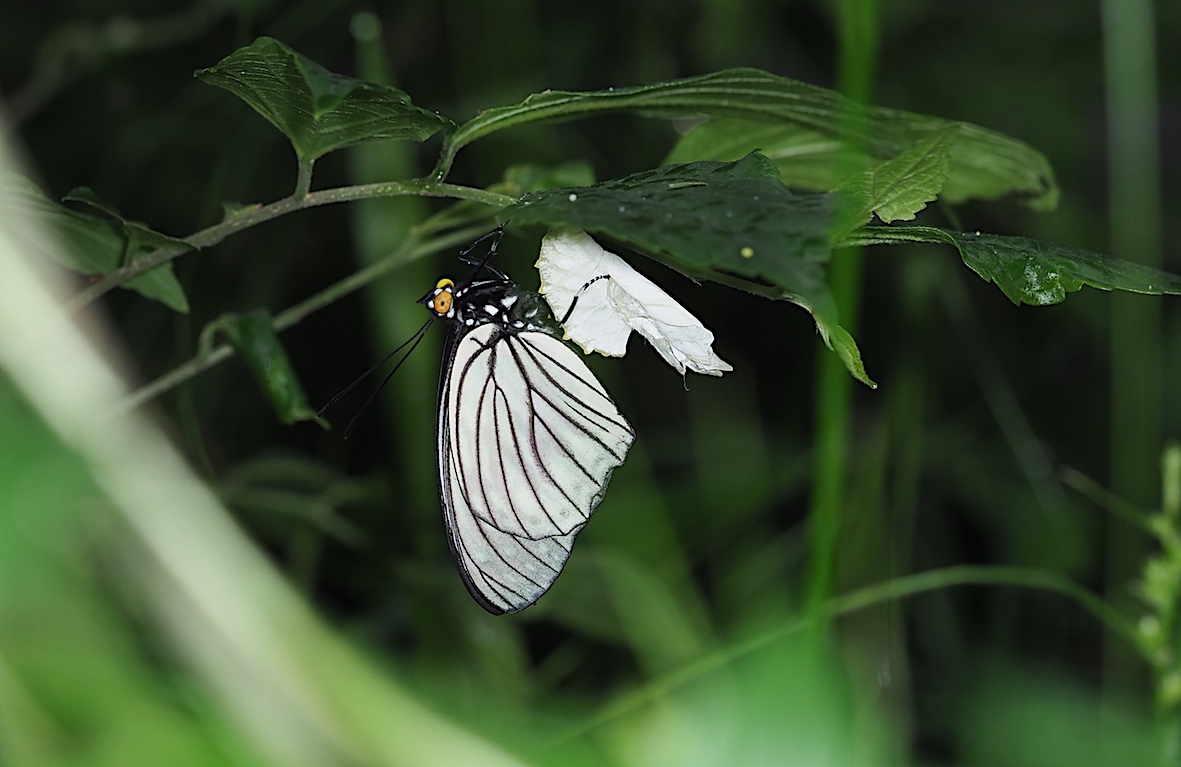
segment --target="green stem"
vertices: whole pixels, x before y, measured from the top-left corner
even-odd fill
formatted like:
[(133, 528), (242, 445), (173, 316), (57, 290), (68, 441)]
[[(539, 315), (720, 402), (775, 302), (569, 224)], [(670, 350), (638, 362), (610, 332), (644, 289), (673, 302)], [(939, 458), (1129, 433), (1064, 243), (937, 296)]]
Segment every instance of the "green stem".
[(696, 661), (650, 682), (632, 693), (622, 696), (605, 710), (562, 738), (563, 741), (577, 737), (611, 722), (619, 720), (648, 704), (659, 700), (709, 673), (824, 621), (854, 613), (870, 607), (946, 588), (962, 586), (1017, 586), (1054, 592), (1069, 598), (1102, 623), (1116, 636), (1138, 649), (1139, 645), (1134, 624), (1096, 595), (1057, 573), (1033, 568), (1017, 567), (955, 566), (908, 575), (863, 588), (825, 602), (815, 614), (790, 621)]
[(161, 248), (147, 254), (124, 267), (110, 272), (102, 279), (80, 292), (67, 305), (67, 310), (72, 312), (83, 308), (115, 288), (194, 249), (211, 247), (237, 232), (293, 212), (323, 205), (364, 199), (413, 195), (468, 200), (499, 208), (507, 207), (517, 200), (509, 196), (485, 190), (450, 184), (419, 180), (397, 182), (385, 182), (336, 188), (292, 196), (238, 213), (223, 221), (187, 237), (182, 245)]
[[(404, 255), (396, 252), (386, 259), (372, 264), (329, 286), (305, 300), (288, 308), (273, 318), (273, 325), (277, 333), (297, 324), (312, 313), (371, 283), (383, 275), (405, 263), (439, 252), (462, 245), (485, 231), (488, 227), (482, 225), (458, 231), (418, 245)], [(234, 350), (228, 345), (217, 345), (194, 357), (132, 393), (114, 409), (113, 414), (119, 415), (137, 408), (158, 396), (233, 356)]]
[[(1153, 267), (1160, 267), (1162, 229), (1154, 6), (1153, 0), (1101, 0), (1108, 131), (1109, 208), (1112, 254), (1119, 258)], [(1162, 304), (1133, 296), (1113, 294), (1110, 319), (1111, 389), (1110, 487), (1113, 493), (1141, 506), (1156, 506), (1158, 458), (1163, 447), (1162, 416), (1164, 410)], [(1146, 544), (1123, 525), (1113, 525), (1106, 539), (1107, 594), (1112, 603), (1130, 608), (1135, 604), (1126, 586), (1148, 553)], [(1111, 684), (1125, 684), (1135, 661), (1121, 645), (1108, 645), (1105, 660)]]
[[(806, 598), (809, 614), (816, 614), (831, 596), (834, 587), (838, 542), (848, 463), (848, 430), (852, 382), (840, 358), (824, 350), (819, 353), (815, 460), (809, 516), (810, 555)], [(854, 107), (869, 102), (876, 48), (876, 0), (840, 0), (841, 54), (839, 76), (842, 91)], [(851, 249), (834, 250), (830, 273), (830, 282), (842, 325), (851, 333), (856, 333), (860, 284), (860, 254)], [(846, 130), (852, 156), (858, 152), (855, 130)], [(857, 118), (851, 111), (845, 118), (846, 123)]]
[(303, 158), (299, 158), (297, 169), (297, 178), (296, 187), (291, 198), (298, 199), (305, 198), (310, 192), (314, 160), (306, 160)]
[(1106, 488), (1084, 474), (1070, 467), (1063, 467), (1058, 474), (1059, 480), (1065, 485), (1072, 488), (1097, 505), (1140, 531), (1149, 535), (1155, 535), (1155, 531), (1149, 514), (1143, 510), (1112, 493)]

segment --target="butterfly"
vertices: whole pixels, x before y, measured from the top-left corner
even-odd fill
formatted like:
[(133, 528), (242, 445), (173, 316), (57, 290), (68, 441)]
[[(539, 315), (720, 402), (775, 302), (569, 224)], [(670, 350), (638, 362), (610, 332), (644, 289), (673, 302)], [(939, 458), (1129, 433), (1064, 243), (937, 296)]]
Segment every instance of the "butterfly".
[[(490, 279), (470, 279), (461, 286), (444, 277), (421, 301), (436, 317), (450, 323), (442, 360), (438, 403), (437, 460), (440, 499), (450, 546), (465, 586), (479, 604), (493, 614), (516, 612), (532, 604), (552, 586), (570, 555), (575, 539), (603, 498), (613, 470), (622, 464), (636, 433), (581, 358), (567, 344), (542, 295), (518, 287), (506, 274), (488, 264), (501, 232), (496, 229), (489, 253), (477, 266), (491, 275)], [(479, 240), (460, 255), (467, 263)]]
[[(477, 268), (473, 276), (461, 284), (444, 277), (421, 300), (433, 317), (414, 335), (410, 353), (435, 319), (449, 324), (441, 365), (436, 438), (439, 493), (449, 545), (464, 584), (477, 603), (492, 614), (515, 613), (533, 604), (552, 586), (570, 556), (575, 539), (603, 498), (613, 471), (622, 464), (635, 438), (634, 430), (578, 354), (564, 342), (561, 326), (575, 309), (576, 300), (561, 321), (555, 320), (541, 294), (518, 287), (506, 274), (487, 262), (494, 254), (502, 231), (497, 229), (462, 250), (460, 260)], [(473, 249), (491, 238), (488, 254), (480, 260), (472, 256)]]

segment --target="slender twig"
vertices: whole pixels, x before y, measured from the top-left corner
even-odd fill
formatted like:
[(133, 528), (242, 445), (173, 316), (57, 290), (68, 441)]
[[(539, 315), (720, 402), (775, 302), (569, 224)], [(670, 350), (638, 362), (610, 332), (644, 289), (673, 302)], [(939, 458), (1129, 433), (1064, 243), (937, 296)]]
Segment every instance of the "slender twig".
[(217, 244), (232, 234), (292, 212), (322, 205), (363, 199), (415, 195), (469, 200), (500, 208), (514, 203), (516, 198), (490, 191), (457, 185), (418, 180), (396, 182), (385, 182), (336, 188), (291, 196), (269, 204), (238, 212), (219, 223), (184, 238), (183, 245), (168, 246), (153, 251), (137, 259), (126, 266), (109, 273), (97, 282), (83, 290), (66, 305), (70, 312), (83, 308), (115, 288), (193, 249), (201, 249)]
[[(273, 319), (274, 331), (279, 332), (298, 323), (311, 314), (375, 280), (393, 269), (422, 257), (455, 247), (469, 241), (488, 227), (482, 225), (453, 232), (430, 241), (410, 244), (395, 251), (388, 256), (327, 287), (319, 292), (279, 313)], [(202, 352), (132, 393), (112, 411), (115, 416), (135, 409), (158, 396), (231, 357), (234, 353), (232, 346), (221, 344)]]

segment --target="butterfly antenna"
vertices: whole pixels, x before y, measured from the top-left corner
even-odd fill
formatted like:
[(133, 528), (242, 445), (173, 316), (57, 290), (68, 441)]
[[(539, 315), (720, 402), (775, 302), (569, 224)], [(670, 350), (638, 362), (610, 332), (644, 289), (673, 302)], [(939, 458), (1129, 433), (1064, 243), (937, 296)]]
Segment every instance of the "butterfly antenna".
[[(346, 426), (344, 433), (344, 439), (348, 440), (361, 417), (374, 402), (384, 387), (401, 366), (409, 357), (426, 335), (426, 331), (435, 318), (431, 318), (417, 333), (405, 342), (402, 346), (413, 341), (413, 343), (403, 356), (386, 375)], [(372, 368), (366, 375), (373, 372)], [(349, 387), (355, 386), (357, 381)]]
[[(393, 350), (333, 397), (316, 413), (317, 417), (321, 417), (328, 409), (372, 374), (402, 349), (412, 342), (416, 346), (434, 320), (433, 316), (417, 331), (403, 343)], [(406, 355), (413, 351), (413, 345)], [(401, 365), (401, 360), (394, 369)]]
[(610, 274), (601, 274), (586, 282), (576, 293), (572, 298), (571, 303), (563, 317), (559, 321), (559, 325), (565, 325), (572, 315), (579, 298), (584, 291), (596, 282), (605, 279), (609, 279)]

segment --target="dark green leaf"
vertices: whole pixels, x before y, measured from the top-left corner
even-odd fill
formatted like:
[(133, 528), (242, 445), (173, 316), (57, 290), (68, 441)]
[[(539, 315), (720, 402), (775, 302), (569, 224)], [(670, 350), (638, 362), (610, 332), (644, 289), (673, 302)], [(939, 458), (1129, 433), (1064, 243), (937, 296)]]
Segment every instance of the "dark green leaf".
[(308, 405), (302, 388), (276, 335), (271, 317), (266, 311), (259, 310), (244, 314), (226, 314), (208, 325), (202, 335), (202, 345), (209, 347), (216, 332), (224, 333), (239, 355), (245, 360), (283, 423), (288, 424), (305, 420), (318, 420), (315, 411)]
[[(444, 176), (459, 148), (500, 129), (529, 122), (570, 119), (588, 113), (622, 109), (656, 117), (701, 116), (742, 119), (744, 126), (725, 125), (716, 141), (727, 148), (726, 156), (705, 153), (691, 156), (674, 152), (674, 160), (733, 160), (768, 146), (780, 165), (791, 165), (791, 156), (812, 156), (808, 170), (814, 176), (827, 164), (838, 169), (837, 177), (809, 188), (826, 192), (847, 175), (846, 147), (862, 147), (877, 160), (895, 157), (955, 125), (958, 129), (950, 157), (951, 171), (943, 193), (946, 200), (956, 202), (975, 197), (989, 199), (1012, 193), (1023, 195), (1034, 208), (1053, 208), (1059, 193), (1047, 158), (1021, 142), (978, 126), (877, 107), (861, 108), (832, 91), (745, 67), (663, 83), (593, 92), (546, 91), (531, 95), (518, 104), (487, 110), (460, 127), (448, 140), (436, 174)], [(694, 129), (708, 133), (715, 130), (711, 122)], [(751, 142), (741, 143), (742, 132), (750, 130)], [(698, 146), (708, 146), (716, 139), (707, 137)]]
[[(9, 176), (0, 190), (0, 204), (23, 214), (38, 217), (58, 238), (58, 243), (39, 243), (36, 247), (65, 266), (86, 275), (105, 275), (160, 247), (180, 247), (191, 249), (184, 241), (154, 231), (144, 224), (126, 219), (113, 208), (101, 203), (89, 189), (75, 189), (66, 199), (84, 204), (100, 215), (94, 215), (72, 210), (49, 199), (31, 182), (19, 176)], [(124, 287), (161, 302), (178, 312), (187, 313), (190, 307), (169, 262), (128, 282)]]
[(395, 88), (364, 82), (332, 73), (272, 38), (261, 37), (249, 46), (236, 51), (212, 67), (194, 73), (205, 82), (229, 90), (248, 104), (289, 138), (301, 160), (312, 161), (336, 149), (363, 142), (383, 140), (407, 140), (420, 141), (453, 124), (447, 118), (413, 105), (407, 94)]
[(127, 219), (115, 208), (99, 200), (92, 190), (85, 187), (80, 187), (73, 190), (62, 199), (66, 202), (78, 202), (114, 220), (122, 226), (128, 239), (128, 248), (133, 256), (146, 251), (164, 247), (179, 247), (193, 250), (185, 241), (153, 230), (143, 223)]
[(1151, 295), (1181, 295), (1181, 277), (1145, 266), (1057, 244), (1016, 237), (948, 231), (932, 227), (868, 227), (854, 234), (846, 244), (895, 244), (901, 242), (923, 242), (949, 244), (957, 248), (966, 264), (987, 281), (994, 282), (1015, 304), (1048, 305), (1063, 301), (1067, 293), (1077, 291), (1085, 284), (1103, 290), (1118, 290)]
[(753, 154), (735, 163), (700, 162), (666, 167), (584, 187), (563, 188), (531, 193), (503, 212), (503, 220), (518, 224), (564, 225), (611, 237), (695, 277), (719, 280), (734, 284), (733, 276), (745, 278), (751, 286), (769, 284), (802, 298), (814, 313), (825, 316), (829, 325), (837, 324), (827, 287), (824, 268), (830, 253), (827, 238), (833, 200), (827, 195), (794, 195), (776, 179), (776, 167), (762, 155)]

